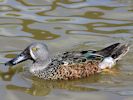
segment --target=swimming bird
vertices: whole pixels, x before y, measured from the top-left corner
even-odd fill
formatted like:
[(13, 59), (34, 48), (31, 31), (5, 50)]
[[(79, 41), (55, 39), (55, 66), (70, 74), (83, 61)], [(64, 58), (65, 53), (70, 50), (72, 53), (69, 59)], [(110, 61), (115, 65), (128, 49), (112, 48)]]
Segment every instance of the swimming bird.
[(33, 63), (30, 67), (29, 65), (29, 71), (33, 76), (37, 76), (39, 78), (49, 80), (58, 80), (56, 79), (63, 80), (68, 80), (81, 78), (88, 77), (91, 75), (93, 75), (102, 72), (102, 70), (103, 70), (107, 68), (112, 68), (116, 63), (119, 60), (127, 53), (129, 49), (129, 45), (128, 44), (118, 43), (113, 44), (103, 49), (95, 51), (95, 50), (74, 51), (69, 51), (61, 53), (53, 57), (50, 57), (48, 48), (46, 44), (44, 43), (37, 42), (31, 44), (21, 53), (15, 58), (14, 58), (6, 63), (4, 64), (6, 65), (10, 65), (12, 66), (24, 61), (28, 60), (28, 59), (33, 61)]

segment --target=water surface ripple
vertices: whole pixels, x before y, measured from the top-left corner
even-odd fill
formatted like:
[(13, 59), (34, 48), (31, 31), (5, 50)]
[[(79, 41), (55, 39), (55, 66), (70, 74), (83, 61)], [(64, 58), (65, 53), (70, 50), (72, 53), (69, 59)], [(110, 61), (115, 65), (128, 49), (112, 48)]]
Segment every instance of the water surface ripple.
[(66, 81), (47, 81), (34, 78), (32, 79), (28, 74), (22, 74), (22, 66), (30, 65), (30, 62), (24, 63), (12, 68), (5, 67), (4, 64), (7, 61), (23, 50), (26, 46), (33, 42), (42, 41), (48, 44), (51, 54), (52, 55), (68, 50), (72, 50), (95, 49), (99, 49), (116, 42), (128, 42), (132, 44), (133, 42), (133, 0), (0, 0), (0, 59), (0, 88), (0, 98), (3, 100), (37, 100), (35, 99), (42, 100), (48, 99), (50, 100), (54, 99), (63, 100), (69, 99), (82, 100), (94, 99), (95, 100), (133, 100), (133, 69), (132, 65), (133, 53), (133, 49), (131, 48), (130, 52), (117, 64), (115, 70), (119, 73), (114, 75), (105, 73), (87, 78), (78, 80)]

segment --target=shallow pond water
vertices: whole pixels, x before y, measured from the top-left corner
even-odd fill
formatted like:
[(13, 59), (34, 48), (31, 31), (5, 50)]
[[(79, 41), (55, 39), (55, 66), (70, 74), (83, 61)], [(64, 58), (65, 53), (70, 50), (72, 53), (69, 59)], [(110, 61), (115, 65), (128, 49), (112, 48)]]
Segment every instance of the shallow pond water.
[(65, 51), (70, 50), (99, 49), (116, 42), (129, 42), (131, 45), (133, 42), (133, 0), (0, 0), (0, 59), (0, 96), (1, 100), (54, 100), (52, 99), (65, 100), (69, 99), (72, 100), (86, 100), (90, 99), (99, 100), (133, 100), (133, 61), (133, 53), (132, 44), (130, 50), (128, 54), (117, 64), (115, 69), (118, 73), (114, 74), (104, 73), (87, 78), (78, 80), (64, 81), (47, 81), (34, 78), (29, 78), (29, 75), (25, 76), (22, 72), (23, 71), (22, 66), (30, 65), (30, 62), (26, 62), (17, 66), (12, 68), (4, 66), (5, 62), (12, 58), (21, 51), (28, 45), (33, 42), (40, 41), (45, 42), (48, 46), (52, 55)]

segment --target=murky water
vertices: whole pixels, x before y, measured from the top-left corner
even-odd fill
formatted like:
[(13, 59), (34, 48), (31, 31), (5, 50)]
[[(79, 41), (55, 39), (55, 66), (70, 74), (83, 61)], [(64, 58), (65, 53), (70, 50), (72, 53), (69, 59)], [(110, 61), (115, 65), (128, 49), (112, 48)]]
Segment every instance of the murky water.
[(50, 51), (53, 55), (63, 51), (69, 50), (86, 49), (99, 49), (116, 42), (128, 42), (133, 43), (133, 0), (0, 0), (0, 59), (0, 99), (3, 100), (53, 100), (68, 100), (66, 99), (75, 100), (113, 100), (133, 100), (133, 61), (133, 49), (131, 48), (129, 53), (118, 63), (115, 70), (119, 73), (115, 74), (104, 74), (92, 76), (92, 77), (79, 80), (67, 81), (47, 81), (36, 79), (30, 79), (22, 75), (22, 67), (29, 63), (27, 62), (12, 68), (5, 67), (3, 63), (7, 61), (12, 58), (22, 50), (28, 45), (33, 42), (38, 41), (42, 41), (48, 44)]

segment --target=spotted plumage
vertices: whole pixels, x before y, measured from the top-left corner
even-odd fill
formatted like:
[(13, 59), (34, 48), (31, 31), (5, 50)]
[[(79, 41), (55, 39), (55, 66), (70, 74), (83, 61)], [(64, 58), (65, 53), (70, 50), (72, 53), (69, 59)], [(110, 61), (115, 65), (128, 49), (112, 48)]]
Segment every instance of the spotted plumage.
[(104, 69), (108, 67), (110, 68), (115, 65), (116, 61), (126, 54), (129, 48), (129, 45), (127, 44), (116, 43), (105, 48), (101, 50), (95, 51), (91, 50), (81, 51), (71, 51), (62, 53), (55, 56), (51, 58), (49, 55), (48, 48), (45, 44), (41, 43), (34, 43), (30, 45), (22, 52), (22, 53), (15, 58), (5, 64), (12, 65), (14, 65), (18, 63), (26, 60), (29, 59), (33, 60), (33, 65), (29, 68), (29, 72), (33, 74), (33, 75), (43, 79), (52, 80), (56, 80), (58, 79), (63, 80), (76, 79), (86, 77), (90, 77), (88, 76), (101, 72), (103, 68)]

